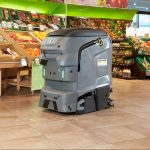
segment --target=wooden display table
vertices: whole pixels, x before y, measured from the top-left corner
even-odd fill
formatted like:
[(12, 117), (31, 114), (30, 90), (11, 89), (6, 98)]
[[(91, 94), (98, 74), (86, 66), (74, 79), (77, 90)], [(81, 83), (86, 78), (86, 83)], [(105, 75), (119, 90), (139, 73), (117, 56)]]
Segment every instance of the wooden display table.
[[(17, 91), (19, 92), (20, 91), (20, 87), (27, 87), (31, 88), (31, 68), (27, 67), (21, 67), (23, 68), (18, 68), (17, 71), (17, 83), (16, 81), (17, 87)], [(30, 77), (29, 80), (24, 80), (26, 81), (21, 80), (21, 77), (23, 76), (29, 76)], [(22, 75), (21, 72), (22, 71), (27, 71), (28, 73), (28, 75)]]
[[(1, 91), (2, 85), (2, 71), (9, 68), (21, 68), (21, 66), (20, 62), (0, 62), (0, 97), (2, 93)], [(7, 76), (5, 76), (5, 82), (4, 80), (5, 83), (5, 87), (7, 83), (7, 78), (6, 80)]]
[[(32, 62), (32, 67), (22, 67), (20, 63), (21, 62), (0, 62), (0, 97), (2, 93), (1, 94), (2, 82), (4, 83), (5, 90), (6, 89), (8, 84), (16, 86), (18, 91), (20, 90), (20, 87), (27, 87), (31, 88), (31, 91), (32, 93), (37, 90), (41, 90), (44, 85), (43, 70), (42, 66), (40, 65), (36, 65), (35, 61)], [(16, 79), (7, 79), (7, 75), (6, 70), (9, 69), (13, 69), (17, 70)], [(2, 71), (4, 71), (5, 75), (3, 81), (2, 80)], [(27, 74), (21, 73), (25, 71), (25, 72), (29, 72)]]
[[(5, 82), (4, 83), (6, 89), (8, 84), (17, 86), (17, 90), (19, 91), (21, 86), (22, 87), (30, 87), (31, 89), (31, 91), (40, 90), (43, 86), (44, 80), (43, 82), (42, 73), (42, 67), (37, 65), (37, 67), (32, 61), (39, 57), (40, 53), (40, 51), (41, 41), (32, 33), (26, 31), (6, 30), (0, 30), (0, 35), (3, 39), (1, 43), (0, 41), (0, 47), (2, 52), (4, 48), (5, 49), (8, 48), (14, 52), (17, 53), (20, 58), (16, 57), (15, 60), (10, 57), (4, 58), (1, 54), (0, 59), (0, 97), (2, 93), (1, 91), (2, 87), (2, 82)], [(17, 69), (17, 73), (16, 77), (17, 77), (15, 80), (7, 79), (7, 69), (11, 69), (12, 68)], [(28, 67), (22, 67), (20, 63), (20, 62), (22, 58), (27, 60)], [(28, 71), (29, 72), (29, 76), (27, 75), (25, 76), (20, 73), (24, 71)], [(16, 34), (21, 36), (21, 41), (13, 37), (16, 36)], [(5, 73), (5, 75), (3, 81), (2, 81), (2, 71), (4, 71), (3, 74)], [(33, 75), (31, 72), (32, 68), (31, 70), (33, 64), (34, 64), (33, 71)], [(33, 81), (34, 82), (30, 82), (32, 81), (30, 77), (32, 77)], [(25, 38), (27, 40), (24, 40), (24, 36)], [(27, 79), (26, 81), (23, 79)]]

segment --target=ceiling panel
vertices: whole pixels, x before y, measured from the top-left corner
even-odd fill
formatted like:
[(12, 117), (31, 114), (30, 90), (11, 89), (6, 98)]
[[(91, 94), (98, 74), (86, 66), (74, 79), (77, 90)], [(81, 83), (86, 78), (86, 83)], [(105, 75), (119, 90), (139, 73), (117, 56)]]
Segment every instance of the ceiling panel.
[(146, 11), (150, 12), (150, 0), (128, 0), (128, 7), (133, 9), (137, 9), (141, 11)]

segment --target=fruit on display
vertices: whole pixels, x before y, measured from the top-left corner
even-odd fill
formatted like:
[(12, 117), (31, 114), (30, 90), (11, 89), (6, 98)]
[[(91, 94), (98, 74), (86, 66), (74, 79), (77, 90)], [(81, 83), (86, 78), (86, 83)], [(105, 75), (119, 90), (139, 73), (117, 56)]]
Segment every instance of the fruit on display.
[(132, 56), (132, 51), (130, 50), (126, 50), (124, 53), (125, 56)]
[(125, 35), (126, 25), (126, 21), (117, 20), (119, 21), (113, 20), (101, 20), (100, 23), (100, 25), (102, 28), (103, 29), (107, 32), (108, 32), (110, 36), (111, 36), (113, 40), (120, 40), (124, 39)]
[(27, 42), (32, 43), (36, 43), (38, 42), (29, 35), (25, 35), (20, 33), (11, 33), (9, 34), (11, 38), (15, 40), (17, 42)]
[(150, 41), (144, 42), (144, 40), (141, 44), (141, 48), (142, 50), (150, 52)]
[(117, 43), (113, 43), (113, 52), (112, 50), (113, 58), (112, 56), (113, 69), (112, 73), (114, 77), (124, 78), (129, 79), (131, 78), (131, 72), (134, 62), (134, 52), (132, 47), (129, 43), (127, 39), (123, 42), (121, 42), (117, 41)]
[(113, 55), (113, 56), (117, 56), (120, 57), (118, 56), (125, 57), (132, 57), (133, 53), (133, 49), (132, 48), (129, 44), (128, 42), (122, 42), (118, 43), (113, 43), (113, 53), (112, 51)]
[(113, 73), (113, 77), (117, 77), (126, 78), (130, 79), (131, 77), (131, 70), (128, 68), (124, 68), (114, 67), (113, 70), (112, 75)]
[(42, 39), (43, 41), (46, 36), (48, 34), (45, 32), (34, 31), (33, 34), (42, 41)]
[(147, 41), (146, 44), (150, 49), (150, 41)]
[(116, 51), (118, 50), (113, 50), (113, 55), (118, 56), (127, 57), (128, 56), (132, 56), (132, 51), (130, 50), (122, 50)]
[(129, 66), (133, 64), (134, 63), (134, 59), (130, 58), (116, 58), (114, 56), (112, 60), (113, 64), (124, 66)]
[(113, 47), (120, 47), (120, 43), (113, 43)]
[(34, 13), (31, 13), (32, 20), (33, 19), (39, 19), (39, 18), (38, 14)]
[(135, 61), (131, 58), (127, 58), (124, 60), (124, 64), (128, 65), (132, 65), (134, 62)]
[(148, 52), (150, 52), (150, 40), (148, 41), (142, 40), (142, 38), (137, 37), (134, 37), (130, 38), (130, 39), (133, 44), (134, 48), (138, 50), (142, 50)]
[(40, 55), (40, 48), (32, 48), (32, 46), (30, 47), (31, 46), (27, 47), (26, 46), (22, 44), (22, 45), (19, 46), (26, 51), (28, 55), (30, 55), (32, 57), (39, 57)]
[(116, 63), (121, 64), (125, 63), (124, 62), (124, 59), (122, 58), (117, 58), (116, 61)]
[[(135, 57), (135, 61), (138, 67), (142, 73), (142, 75), (143, 73), (142, 78), (146, 78), (145, 77), (150, 75), (149, 71), (150, 73), (150, 39), (148, 38), (134, 37), (130, 37), (130, 40), (133, 45), (134, 48), (137, 52), (137, 56)], [(141, 75), (138, 76), (141, 78)]]
[(120, 46), (122, 46), (126, 48), (130, 48), (131, 47), (128, 42), (120, 42)]
[(40, 55), (40, 49), (36, 48), (27, 48), (26, 50), (29, 55), (33, 57), (39, 57)]
[(114, 40), (123, 40), (125, 38), (126, 32), (126, 27), (128, 23), (129, 25), (129, 21), (118, 20), (104, 19), (95, 19), (87, 18), (89, 19), (84, 18), (80, 18), (70, 17), (69, 22), (70, 20), (70, 28), (86, 28), (101, 29), (105, 30), (111, 37)]

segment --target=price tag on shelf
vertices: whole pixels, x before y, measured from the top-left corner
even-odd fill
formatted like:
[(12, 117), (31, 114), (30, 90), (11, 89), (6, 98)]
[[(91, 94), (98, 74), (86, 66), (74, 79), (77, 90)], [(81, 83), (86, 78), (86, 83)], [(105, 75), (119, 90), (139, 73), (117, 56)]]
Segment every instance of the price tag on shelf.
[(22, 67), (27, 66), (27, 60), (24, 58), (22, 58), (21, 61), (21, 66), (24, 66)]
[(11, 22), (7, 22), (7, 26), (10, 30), (12, 27), (12, 23)]
[(31, 31), (33, 30), (33, 26), (30, 24), (26, 25), (28, 26), (28, 30)]
[(13, 24), (14, 28), (15, 29), (19, 29), (19, 25), (16, 23)]
[(44, 26), (42, 25), (40, 25), (40, 31), (44, 31)]
[(7, 28), (7, 22), (6, 21), (2, 21), (1, 25), (3, 29), (4, 28)]
[(45, 31), (47, 29), (46, 25), (43, 25)]

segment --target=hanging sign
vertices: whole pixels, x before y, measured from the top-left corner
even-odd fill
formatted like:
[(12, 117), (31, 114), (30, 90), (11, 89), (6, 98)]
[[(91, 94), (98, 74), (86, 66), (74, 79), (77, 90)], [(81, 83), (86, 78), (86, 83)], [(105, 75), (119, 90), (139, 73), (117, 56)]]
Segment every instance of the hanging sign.
[(107, 7), (122, 8), (127, 8), (128, 6), (128, 0), (65, 0), (65, 3), (72, 4), (83, 5), (88, 6), (92, 6)]
[(113, 7), (116, 8), (114, 7), (119, 8), (128, 8), (128, 0), (108, 0), (106, 1), (107, 7)]

